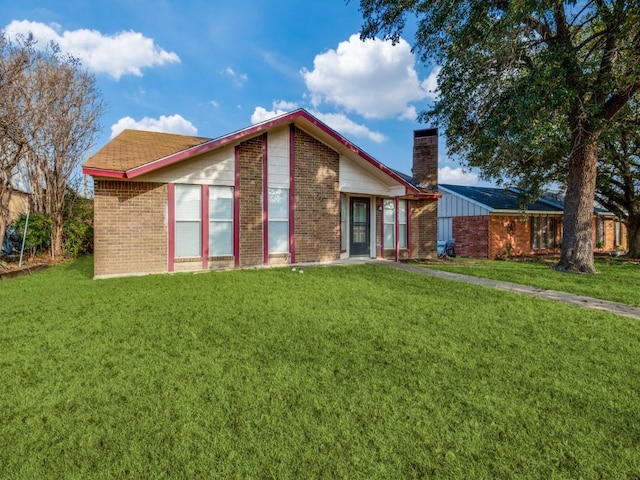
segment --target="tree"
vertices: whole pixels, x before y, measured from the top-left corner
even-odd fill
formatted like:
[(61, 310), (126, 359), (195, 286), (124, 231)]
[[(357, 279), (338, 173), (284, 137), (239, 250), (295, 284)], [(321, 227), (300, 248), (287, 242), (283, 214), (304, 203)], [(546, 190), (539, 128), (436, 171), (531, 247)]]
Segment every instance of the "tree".
[(33, 120), (40, 126), (30, 138), (29, 166), (31, 182), (39, 193), (42, 210), (52, 218), (52, 250), (55, 256), (61, 256), (63, 252), (63, 238), (65, 203), (72, 181), (84, 156), (90, 148), (95, 136), (99, 130), (99, 119), (104, 109), (104, 104), (95, 85), (95, 77), (80, 69), (77, 59), (62, 56), (56, 46), (51, 45), (47, 55), (38, 57), (32, 68), (29, 89), (34, 112), (39, 112), (42, 116)]
[(599, 138), (609, 123), (640, 88), (640, 2), (636, 0), (587, 0), (583, 1), (533, 0), (360, 0), (364, 21), (361, 37), (372, 38), (379, 35), (396, 42), (402, 34), (408, 15), (416, 15), (418, 22), (414, 48), (424, 61), (431, 60), (443, 66), (439, 76), (440, 97), (433, 108), (420, 114), (420, 120), (437, 122), (444, 126), (450, 153), (460, 156), (470, 166), (480, 167), (484, 178), (510, 182), (534, 194), (547, 182), (559, 180), (566, 185), (563, 241), (558, 270), (593, 273), (592, 219), (597, 173)]
[(628, 256), (632, 258), (640, 258), (640, 105), (636, 102), (631, 102), (620, 112), (619, 117), (610, 130), (603, 135), (603, 140), (600, 147), (600, 163), (596, 191), (596, 197), (600, 203), (624, 221), (627, 227), (629, 247)]
[(0, 103), (0, 243), (4, 236), (9, 216), (9, 203), (13, 190), (14, 178), (28, 148), (28, 141), (25, 132), (26, 124), (24, 120), (28, 115), (25, 109), (26, 105), (22, 81), (33, 54), (32, 43), (25, 43), (13, 44), (7, 40), (2, 31), (0, 31), (0, 99), (2, 99)]
[(65, 202), (81, 161), (93, 142), (94, 137), (99, 130), (99, 119), (104, 109), (104, 104), (95, 85), (95, 78), (84, 70), (76, 58), (62, 54), (57, 44), (52, 43), (41, 49), (36, 48), (36, 43), (32, 36), (20, 37), (13, 43), (9, 42), (4, 34), (0, 32), (0, 146), (0, 239), (4, 234), (8, 213), (8, 200), (11, 194), (12, 180), (21, 161), (26, 167), (33, 193), (32, 208), (49, 216), (52, 221), (52, 251), (56, 257), (63, 254), (63, 238)]

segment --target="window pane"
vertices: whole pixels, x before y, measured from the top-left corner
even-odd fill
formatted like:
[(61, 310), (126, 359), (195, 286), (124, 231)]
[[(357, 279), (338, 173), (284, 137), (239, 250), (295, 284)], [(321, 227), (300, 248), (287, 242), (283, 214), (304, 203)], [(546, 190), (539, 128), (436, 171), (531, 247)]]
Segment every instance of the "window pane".
[(200, 212), (201, 198), (201, 187), (198, 185), (175, 185), (176, 208), (175, 210), (176, 220), (188, 220), (199, 221), (201, 216)]
[(269, 253), (285, 253), (289, 252), (289, 228), (288, 221), (275, 221), (271, 220), (268, 225), (269, 231), (268, 230), (269, 242)]
[(531, 230), (532, 248), (534, 249), (538, 249), (539, 247), (539, 238), (538, 234), (539, 228), (539, 217), (532, 217), (531, 220)]
[(399, 230), (399, 238), (400, 248), (405, 249), (407, 248), (407, 232), (406, 225), (400, 225)]
[(289, 216), (288, 193), (288, 189), (274, 188), (269, 188), (268, 193), (268, 215), (270, 220), (288, 220)]
[(175, 238), (175, 257), (198, 257), (201, 255), (200, 240), (201, 242), (200, 222), (176, 221)]
[(232, 222), (218, 221), (210, 222), (209, 235), (209, 251), (211, 256), (233, 255), (233, 235)]
[(394, 201), (391, 199), (385, 199), (384, 202), (384, 223), (394, 223), (395, 221), (395, 216), (394, 212), (395, 210), (394, 205)]
[(399, 224), (403, 224), (407, 222), (407, 217), (406, 200), (399, 200), (398, 205), (398, 214)]
[(233, 217), (233, 187), (210, 187), (209, 210), (209, 218), (212, 220), (231, 220)]
[(391, 224), (385, 223), (384, 228), (384, 249), (390, 249), (395, 248), (395, 225)]

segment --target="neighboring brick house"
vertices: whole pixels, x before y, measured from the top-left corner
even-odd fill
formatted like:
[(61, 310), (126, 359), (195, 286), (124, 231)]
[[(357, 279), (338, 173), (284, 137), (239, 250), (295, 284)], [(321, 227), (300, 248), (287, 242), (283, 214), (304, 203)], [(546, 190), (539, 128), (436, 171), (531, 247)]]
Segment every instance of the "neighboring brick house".
[[(522, 209), (520, 205), (518, 191), (514, 189), (507, 189), (439, 184), (439, 190), (443, 197), (438, 202), (438, 240), (453, 242), (455, 246), (455, 255), (462, 257), (485, 258), (493, 259), (511, 256), (527, 256), (553, 254), (559, 254), (562, 238), (563, 197), (546, 195)], [(593, 225), (593, 244), (596, 252), (608, 252), (626, 245), (626, 227), (612, 215), (604, 210), (596, 208), (594, 212)]]
[(437, 130), (422, 130), (414, 133), (414, 178), (398, 173), (379, 162), (304, 110), (297, 110), (216, 139), (130, 130), (126, 130), (112, 140), (84, 164), (83, 173), (94, 176), (94, 277), (324, 262), (359, 256), (396, 259), (433, 257), (436, 253), (437, 169)]

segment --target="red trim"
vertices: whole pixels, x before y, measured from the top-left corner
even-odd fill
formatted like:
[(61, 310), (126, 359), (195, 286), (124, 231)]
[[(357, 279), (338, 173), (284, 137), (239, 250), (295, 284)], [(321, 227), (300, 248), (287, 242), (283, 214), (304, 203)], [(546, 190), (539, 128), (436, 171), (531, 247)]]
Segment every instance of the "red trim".
[(263, 181), (262, 221), (263, 239), (263, 263), (268, 266), (269, 260), (268, 243), (269, 239), (268, 232), (268, 139), (266, 131), (262, 137), (262, 157), (263, 171), (262, 169)]
[(405, 200), (406, 206), (406, 213), (407, 217), (406, 222), (406, 227), (407, 231), (406, 234), (407, 238), (407, 242), (408, 258), (411, 259), (412, 257), (412, 253), (411, 230), (411, 200)]
[(202, 205), (201, 212), (202, 230), (201, 228), (202, 258), (202, 270), (208, 270), (209, 254), (209, 224), (210, 226), (209, 217), (209, 185), (201, 185), (201, 201)]
[(170, 183), (167, 184), (168, 198), (167, 200), (168, 204), (168, 271), (173, 273), (174, 269), (175, 247), (175, 184)]
[(240, 264), (240, 148), (236, 145), (234, 155), (235, 183), (234, 193), (233, 220), (233, 240), (234, 266), (237, 268)]
[(380, 223), (381, 247), (381, 258), (383, 259), (385, 258), (384, 251), (384, 199), (382, 198), (377, 199), (380, 201), (382, 210), (381, 211)]
[(289, 132), (289, 241), (290, 263), (296, 263), (295, 235), (295, 161), (296, 157), (295, 152), (295, 125), (290, 123)]
[(126, 173), (121, 171), (115, 171), (95, 168), (87, 167), (83, 167), (82, 170), (83, 174), (92, 176), (97, 177), (120, 178), (126, 178)]
[(399, 211), (398, 206), (399, 208), (399, 199), (397, 196), (394, 198), (395, 220), (395, 261), (398, 262), (399, 260), (400, 249), (399, 240), (399, 214), (398, 216)]

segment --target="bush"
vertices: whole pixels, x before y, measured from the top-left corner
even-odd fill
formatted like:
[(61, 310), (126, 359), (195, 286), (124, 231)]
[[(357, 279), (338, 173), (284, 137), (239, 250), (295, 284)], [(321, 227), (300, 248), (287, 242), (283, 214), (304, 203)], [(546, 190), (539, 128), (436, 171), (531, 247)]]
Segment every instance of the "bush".
[(65, 256), (72, 257), (76, 257), (82, 254), (91, 253), (93, 250), (93, 204), (92, 200), (79, 197), (72, 197), (66, 208), (63, 229), (63, 239)]
[[(29, 215), (24, 248), (29, 257), (47, 251), (51, 245), (52, 223), (50, 216), (40, 213), (33, 213)], [(23, 214), (11, 224), (19, 236), (21, 242), (24, 235), (26, 219), (26, 214)]]

